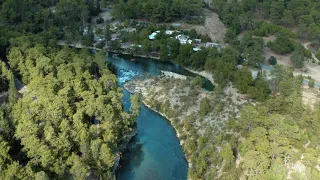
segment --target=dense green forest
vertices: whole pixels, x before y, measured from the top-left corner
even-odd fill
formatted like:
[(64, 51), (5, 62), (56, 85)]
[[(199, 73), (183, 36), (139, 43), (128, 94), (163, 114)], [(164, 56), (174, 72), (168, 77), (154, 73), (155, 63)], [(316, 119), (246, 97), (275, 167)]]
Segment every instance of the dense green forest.
[(194, 16), (198, 16), (201, 14), (201, 10), (204, 4), (200, 1), (194, 0), (130, 0), (126, 1), (122, 0), (119, 0), (115, 6), (115, 11), (114, 13), (116, 17), (121, 18), (129, 18), (133, 19), (138, 18), (142, 18), (150, 20), (154, 22), (168, 22), (172, 21), (176, 19), (187, 18)]
[[(61, 179), (72, 177), (83, 180), (90, 172), (104, 179), (112, 177), (110, 173), (114, 164), (115, 154), (127, 139), (125, 137), (134, 129), (136, 110), (132, 108), (133, 114), (124, 113), (121, 101), (122, 95), (121, 89), (117, 88), (117, 78), (105, 67), (104, 52), (93, 58), (87, 50), (79, 52), (66, 48), (56, 52), (51, 52), (40, 46), (23, 50), (13, 47), (8, 55), (10, 67), (21, 75), (23, 83), (27, 85), (27, 91), (23, 94), (23, 98), (4, 110), (1, 124), (8, 124), (7, 128), (3, 129), (6, 133), (1, 135), (4, 145), (2, 153), (6, 156), (2, 156), (2, 179), (15, 178), (21, 178), (33, 179), (39, 176), (55, 177)], [(5, 103), (2, 107), (7, 107)]]
[[(29, 1), (7, 0), (0, 2), (0, 42), (1, 54), (0, 91), (9, 93), (7, 98), (3, 100), (0, 110), (0, 179), (84, 179), (89, 176), (104, 179), (114, 179), (112, 172), (117, 152), (121, 151), (129, 136), (136, 124), (135, 119), (139, 111), (139, 99), (134, 96), (131, 111), (128, 113), (124, 111), (122, 103), (122, 91), (117, 84), (117, 78), (107, 67), (105, 61), (105, 51), (93, 55), (87, 50), (77, 50), (66, 47), (58, 47), (56, 41), (63, 38), (70, 39), (82, 39), (82, 28), (90, 22), (90, 17), (100, 12), (100, 1), (57, 0), (43, 1), (33, 0)], [(26, 85), (21, 92), (16, 91), (19, 86)], [(51, 9), (55, 6), (55, 12)]]
[[(272, 78), (268, 83), (273, 93), (277, 93), (279, 96), (269, 96), (266, 101), (255, 106), (250, 105), (243, 108), (239, 119), (230, 120), (222, 141), (224, 148), (220, 153), (222, 159), (223, 169), (223, 174), (221, 179), (236, 179), (235, 177), (243, 176), (247, 179), (287, 179), (289, 176), (293, 179), (320, 179), (320, 172), (315, 168), (318, 163), (319, 149), (318, 151), (319, 114), (319, 106), (313, 110), (308, 106), (303, 105), (301, 95), (301, 90), (302, 76), (294, 77), (290, 69), (282, 66), (277, 66), (271, 73)], [(293, 164), (297, 165), (299, 162), (303, 168), (305, 168), (303, 172), (291, 169)]]
[[(320, 174), (317, 168), (319, 153), (318, 147), (319, 117), (319, 108), (317, 104), (314, 109), (302, 103), (302, 95), (301, 88), (303, 77), (299, 76), (294, 77), (292, 69), (281, 66), (275, 66), (271, 74), (272, 79), (268, 79), (263, 72), (259, 72), (256, 79), (252, 80), (251, 67), (256, 67), (265, 60), (262, 55), (264, 45), (263, 36), (275, 35), (275, 40), (265, 44), (277, 54), (291, 54), (291, 61), (295, 68), (302, 68), (304, 61), (311, 58), (311, 52), (297, 43), (296, 39), (312, 41), (312, 46), (319, 47), (320, 37), (320, 2), (308, 0), (295, 0), (285, 1), (265, 0), (261, 1), (249, 0), (236, 1), (213, 0), (213, 6), (228, 29), (225, 39), (229, 46), (220, 51), (214, 48), (197, 52), (193, 52), (191, 45), (179, 45), (160, 35), (156, 41), (164, 47), (169, 46), (172, 54), (166, 58), (167, 51), (159, 45), (158, 49), (163, 56), (160, 60), (172, 60), (183, 66), (199, 70), (205, 70), (212, 73), (215, 81), (219, 85), (216, 89), (217, 95), (231, 81), (241, 93), (248, 94), (251, 99), (255, 99), (257, 103), (242, 108), (239, 118), (231, 119), (223, 133), (217, 135), (213, 127), (204, 133), (198, 133), (196, 129), (192, 129), (208, 114), (224, 106), (225, 102), (214, 103), (216, 102), (201, 101), (200, 110), (195, 116), (187, 117), (179, 123), (179, 115), (179, 107), (170, 108), (170, 103), (164, 102), (150, 101), (151, 105), (159, 111), (168, 115), (173, 119), (173, 123), (185, 142), (183, 146), (187, 156), (191, 156), (192, 166), (189, 170), (189, 177), (193, 179), (238, 179), (242, 177), (246, 179), (286, 179), (290, 177), (294, 179), (320, 179)], [(275, 65), (277, 61), (274, 57), (269, 60), (270, 64)], [(305, 170), (301, 171), (292, 168), (300, 166)], [(239, 70), (235, 67), (239, 64), (245, 65)], [(243, 38), (238, 38), (238, 34), (244, 32)], [(142, 18), (143, 16), (132, 16), (129, 18)], [(187, 134), (180, 133), (187, 129)]]
[(281, 25), (289, 28), (293, 27), (297, 27), (297, 33), (299, 37), (311, 39), (319, 43), (320, 21), (320, 11), (319, 13), (320, 2), (316, 1), (308, 0), (282, 0), (284, 1), (266, 0), (259, 1), (251, 0), (237, 1), (235, 0), (227, 2), (223, 0), (213, 0), (214, 7), (218, 12), (223, 23), (227, 25), (230, 29), (230, 31), (237, 34), (244, 30), (252, 30), (257, 27), (260, 21), (266, 20), (270, 20), (273, 24), (277, 25)]
[[(318, 169), (319, 148), (319, 106), (317, 105), (312, 108), (302, 102), (302, 76), (293, 76), (292, 69), (277, 64), (270, 74), (271, 80), (260, 74), (255, 83), (258, 87), (267, 88), (268, 92), (258, 91), (263, 94), (264, 101), (254, 101), (245, 105), (239, 103), (236, 92), (226, 92), (219, 86), (212, 92), (205, 93), (198, 85), (196, 77), (193, 81), (187, 80), (165, 78), (141, 79), (128, 83), (128, 88), (144, 89), (144, 102), (156, 110), (166, 115), (174, 126), (180, 139), (189, 164), (188, 179), (219, 179), (223, 180), (250, 179), (297, 179), (320, 179), (320, 173)], [(245, 86), (237, 88), (243, 91), (251, 87)], [(236, 112), (239, 107), (240, 113)], [(272, 91), (272, 95), (267, 94)], [(250, 81), (252, 79), (249, 73)]]
[[(121, 0), (117, 1), (95, 0), (5, 0), (0, 2), (0, 93), (6, 95), (0, 108), (0, 179), (85, 179), (88, 175), (102, 179), (113, 179), (112, 172), (116, 155), (120, 151), (136, 124), (135, 120), (139, 110), (139, 97), (134, 95), (131, 111), (126, 113), (121, 102), (122, 92), (117, 83), (117, 78), (106, 65), (104, 51), (92, 55), (89, 51), (57, 46), (57, 40), (79, 41), (92, 46), (93, 33), (83, 35), (84, 29), (90, 26), (91, 18), (109, 3), (114, 3), (114, 18), (122, 20), (135, 19), (145, 19), (155, 22), (167, 22), (201, 16), (203, 2), (194, 0)], [(224, 134), (199, 134), (194, 131), (190, 131), (193, 137), (186, 142), (184, 147), (186, 154), (199, 153), (191, 156), (193, 165), (188, 174), (193, 179), (216, 178), (219, 172), (219, 179), (236, 179), (241, 176), (247, 179), (287, 179), (288, 163), (302, 162), (306, 169), (304, 173), (294, 172), (289, 175), (294, 179), (320, 179), (319, 171), (314, 168), (318, 165), (319, 127), (319, 106), (312, 109), (301, 102), (301, 87), (303, 76), (294, 77), (291, 69), (276, 65), (271, 73), (272, 79), (267, 79), (265, 74), (259, 72), (256, 79), (252, 79), (251, 68), (256, 68), (264, 59), (262, 55), (264, 45), (263, 36), (275, 35), (275, 40), (265, 44), (277, 54), (291, 54), (291, 62), (297, 68), (302, 68), (305, 60), (311, 57), (311, 53), (294, 40), (298, 38), (312, 41), (312, 46), (320, 47), (320, 2), (309, 0), (256, 0), (213, 0), (214, 8), (228, 29), (224, 40), (230, 45), (222, 49), (212, 48), (194, 52), (192, 45), (180, 45), (179, 42), (161, 32), (152, 43), (146, 38), (149, 34), (158, 29), (158, 25), (148, 28), (143, 27), (134, 33), (121, 35), (123, 39), (142, 45), (142, 55), (158, 50), (161, 61), (172, 61), (183, 66), (212, 73), (217, 86), (216, 91), (217, 97), (223, 94), (223, 88), (232, 82), (238, 90), (257, 102), (254, 106), (247, 106), (242, 109), (239, 118), (229, 120)], [(222, 109), (223, 103), (216, 105), (206, 99), (200, 103), (199, 117), (188, 118), (180, 127), (190, 129), (196, 123), (195, 119), (202, 119), (211, 112), (211, 108)], [(208, 37), (198, 35), (194, 30), (182, 32), (193, 38), (199, 38), (209, 42)], [(120, 44), (118, 40), (113, 47), (118, 51)], [(270, 58), (270, 62), (276, 64), (277, 60)], [(241, 32), (245, 32), (240, 40), (238, 36)], [(217, 145), (221, 147), (220, 151), (216, 150)], [(242, 68), (235, 68), (242, 63)], [(24, 91), (17, 90), (24, 86)], [(166, 30), (166, 26), (159, 29)], [(166, 105), (161, 109), (168, 109)], [(211, 146), (204, 146), (207, 142)]]
[(65, 39), (71, 41), (77, 40), (78, 41), (84, 41), (88, 38), (82, 36), (83, 30), (89, 23), (92, 16), (100, 12), (100, 5), (99, 1), (94, 1), (88, 0), (84, 1), (68, 0), (59, 0), (42, 1), (34, 0), (28, 1), (10, 0), (0, 1), (0, 23), (1, 27), (0, 32), (0, 51), (2, 59), (6, 59), (5, 53), (10, 45), (15, 45), (20, 42), (13, 38), (20, 37), (25, 37), (18, 39), (23, 41), (29, 39), (29, 43), (32, 45), (37, 44), (41, 44), (45, 46), (52, 47), (56, 45), (56, 41), (60, 39)]

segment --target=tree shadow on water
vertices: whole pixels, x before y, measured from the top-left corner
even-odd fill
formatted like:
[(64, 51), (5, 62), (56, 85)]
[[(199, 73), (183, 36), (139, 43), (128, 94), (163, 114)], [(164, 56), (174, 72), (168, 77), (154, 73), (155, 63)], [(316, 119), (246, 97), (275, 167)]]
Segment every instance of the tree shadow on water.
[(135, 168), (140, 166), (144, 159), (145, 154), (142, 149), (142, 145), (138, 136), (134, 136), (130, 141), (127, 148), (123, 153), (120, 162), (120, 166), (118, 169), (117, 173), (118, 177), (119, 175), (124, 173), (126, 174), (130, 173), (134, 173), (133, 170)]

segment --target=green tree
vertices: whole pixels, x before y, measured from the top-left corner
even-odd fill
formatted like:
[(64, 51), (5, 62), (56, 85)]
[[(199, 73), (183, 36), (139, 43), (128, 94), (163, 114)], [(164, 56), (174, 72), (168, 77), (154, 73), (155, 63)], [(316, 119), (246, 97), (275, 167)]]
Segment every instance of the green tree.
[(190, 66), (197, 69), (203, 69), (204, 66), (206, 61), (207, 51), (203, 49), (195, 53), (193, 53), (190, 57)]
[(197, 87), (202, 88), (202, 83), (203, 85), (202, 80), (203, 79), (199, 76), (195, 77), (192, 81), (192, 84), (196, 86)]
[(277, 63), (277, 59), (273, 56), (271, 56), (268, 60), (269, 64), (272, 65), (276, 65)]
[(315, 83), (313, 79), (309, 79), (308, 84), (308, 85), (310, 88), (314, 88), (314, 85)]
[(214, 70), (216, 66), (216, 60), (213, 58), (208, 58), (205, 63), (204, 69), (209, 72), (214, 72)]
[(287, 27), (289, 27), (293, 26), (295, 22), (292, 12), (289, 10), (284, 10), (284, 11), (282, 19), (282, 24), (283, 24)]
[(294, 67), (300, 69), (304, 66), (304, 62), (306, 58), (305, 57), (303, 53), (302, 54), (301, 50), (297, 50), (295, 51), (294, 51), (290, 58), (291, 61)]
[(238, 70), (235, 75), (236, 77), (236, 86), (242, 93), (246, 93), (251, 85), (253, 85), (252, 74), (250, 70), (246, 68), (241, 68), (243, 69)]
[(233, 162), (235, 158), (232, 151), (231, 147), (229, 143), (225, 144), (223, 148), (220, 152), (220, 156), (223, 158), (225, 165), (225, 166), (230, 167)]
[(253, 83), (255, 85), (251, 87), (249, 87), (248, 92), (251, 98), (256, 99), (259, 101), (263, 101), (267, 99), (267, 98), (270, 93), (269, 84), (265, 78), (263, 76), (261, 72), (258, 72), (257, 76)]
[(50, 179), (47, 174), (43, 171), (39, 171), (41, 172), (36, 173), (35, 178), (37, 180), (49, 180)]
[(169, 57), (168, 52), (169, 54), (168, 47), (165, 45), (161, 45), (160, 48), (160, 60), (163, 61), (168, 61), (169, 59)]
[(203, 98), (200, 102), (200, 110), (199, 112), (201, 117), (206, 116), (210, 111), (210, 107), (211, 109), (209, 101), (207, 98)]
[[(45, 52), (39, 52), (42, 48), (31, 48), (26, 50), (26, 55), (18, 64), (17, 69), (24, 68), (22, 76), (27, 73), (28, 90), (20, 100), (12, 106), (12, 118), (16, 128), (14, 135), (25, 148), (21, 151), (28, 155), (27, 161), (32, 168), (36, 167), (40, 170), (50, 173), (50, 178), (57, 177), (63, 177), (70, 173), (74, 178), (85, 179), (90, 171), (98, 176), (111, 171), (114, 164), (114, 155), (118, 148), (123, 142), (128, 141), (127, 136), (132, 130), (135, 125), (135, 118), (139, 112), (139, 103), (135, 95), (132, 99), (133, 101), (130, 114), (126, 113), (121, 102), (122, 96), (121, 90), (117, 88), (117, 79), (106, 67), (104, 61), (104, 57), (101, 53), (97, 53), (97, 57), (92, 57), (87, 50), (82, 50), (78, 52), (68, 48), (64, 49), (57, 53), (52, 53), (46, 61), (46, 67), (53, 67), (48, 69), (43, 67)], [(44, 173), (36, 175), (44, 177)]]
[(276, 24), (281, 24), (281, 19), (284, 9), (285, 11), (285, 6), (284, 1), (280, 1), (278, 2), (273, 2), (271, 3), (270, 12), (270, 17), (272, 21)]
[(179, 52), (180, 44), (178, 40), (169, 38), (168, 40), (168, 44), (170, 52), (169, 52), (170, 54), (170, 56), (173, 60), (174, 59), (178, 56)]
[(131, 101), (131, 105), (130, 110), (133, 114), (137, 116), (139, 114), (141, 107), (140, 105), (141, 101), (141, 96), (139, 94), (135, 94), (130, 97)]
[(108, 20), (106, 23), (105, 35), (105, 39), (107, 42), (107, 43), (111, 41), (111, 36), (110, 23)]
[(286, 54), (291, 52), (295, 49), (293, 41), (286, 35), (284, 34), (278, 34), (276, 40), (272, 42), (267, 43), (269, 44), (268, 45), (272, 50), (278, 54)]
[(141, 49), (142, 53), (142, 54), (147, 55), (151, 52), (151, 46), (149, 40), (145, 39), (144, 41), (143, 39), (142, 46), (142, 51)]

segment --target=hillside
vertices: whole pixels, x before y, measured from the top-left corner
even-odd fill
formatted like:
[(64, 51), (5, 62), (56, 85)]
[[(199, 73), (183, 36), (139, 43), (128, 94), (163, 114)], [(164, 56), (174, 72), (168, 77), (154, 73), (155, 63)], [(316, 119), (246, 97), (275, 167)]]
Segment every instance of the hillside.
[[(319, 127), (319, 109), (310, 110), (309, 105), (302, 105), (301, 90), (300, 91), (301, 81), (297, 78), (279, 78), (281, 79), (268, 81), (271, 85), (275, 80), (280, 89), (280, 96), (270, 96), (266, 102), (262, 103), (247, 100), (247, 96), (239, 94), (233, 88), (229, 87), (222, 92), (218, 89), (213, 92), (207, 92), (193, 84), (195, 81), (165, 78), (167, 77), (137, 79), (124, 85), (130, 92), (141, 93), (145, 104), (168, 118), (175, 128), (189, 163), (189, 179), (316, 179), (320, 178), (319, 167), (318, 135)], [(287, 88), (293, 90), (288, 92)], [(286, 76), (285, 72), (281, 76)]]
[[(22, 1), (16, 0), (2, 0), (0, 6), (0, 179), (99, 179), (114, 180), (116, 170), (129, 141), (136, 132), (144, 133), (136, 131), (140, 107), (140, 96), (145, 105), (167, 118), (175, 128), (178, 138), (170, 128), (172, 135), (181, 145), (176, 144), (180, 151), (181, 159), (187, 167), (182, 148), (189, 165), (188, 174), (186, 168), (180, 173), (192, 180), (207, 179), (231, 180), (298, 179), (320, 180), (320, 108), (319, 104), (320, 70), (320, 1), (304, 0), (228, 0), (110, 0), (47, 0), (43, 1), (35, 0)], [(128, 72), (130, 81), (125, 84), (125, 88), (134, 95), (127, 93), (118, 83), (119, 71)], [(213, 91), (204, 90), (201, 77), (190, 78), (197, 74), (204, 76), (215, 86)], [(157, 174), (152, 172), (138, 172), (145, 177), (163, 179), (161, 173)], [(132, 161), (139, 167), (139, 160), (145, 160), (141, 150), (144, 144), (137, 144), (141, 159), (133, 157)], [(107, 50), (112, 52), (112, 58), (121, 65), (116, 66), (106, 61)], [(146, 159), (150, 163), (154, 163), (156, 168), (166, 166), (157, 162), (156, 158)], [(167, 77), (156, 75), (161, 72)], [(145, 58), (138, 61), (138, 56)]]

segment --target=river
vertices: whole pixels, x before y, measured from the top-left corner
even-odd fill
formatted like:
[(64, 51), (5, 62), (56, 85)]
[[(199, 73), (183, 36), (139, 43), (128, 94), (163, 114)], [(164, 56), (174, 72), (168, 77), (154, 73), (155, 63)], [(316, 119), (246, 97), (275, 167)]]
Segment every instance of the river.
[[(117, 180), (187, 180), (188, 165), (178, 139), (174, 130), (169, 121), (155, 112), (142, 105), (142, 108), (140, 114), (137, 119), (137, 125), (138, 133), (131, 141), (127, 150), (122, 155), (119, 168), (116, 174)], [(137, 58), (133, 61), (126, 59), (132, 59), (129, 57), (124, 57), (122, 58), (109, 56), (107, 60), (117, 66), (117, 74), (119, 85), (122, 86), (126, 82), (138, 75), (146, 73), (153, 75), (159, 74), (160, 70), (169, 71), (189, 76), (196, 76), (196, 75), (173, 63), (162, 63), (156, 60)], [(130, 104), (130, 95), (126, 90), (122, 90), (124, 95), (123, 100), (124, 108), (128, 111)], [(213, 90), (213, 86), (208, 80), (204, 79), (204, 87), (209, 90)]]

